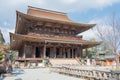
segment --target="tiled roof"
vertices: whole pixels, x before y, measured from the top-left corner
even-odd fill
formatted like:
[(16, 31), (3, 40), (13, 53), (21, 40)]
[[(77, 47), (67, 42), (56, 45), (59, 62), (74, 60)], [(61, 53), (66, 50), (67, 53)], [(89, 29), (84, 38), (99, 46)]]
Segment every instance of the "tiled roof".
[[(10, 33), (11, 39), (11, 45), (13, 43), (15, 45), (14, 43), (18, 43), (21, 41), (19, 40), (23, 41), (38, 42), (43, 42), (58, 43), (67, 44), (82, 45), (83, 47), (84, 48), (91, 47), (101, 44), (101, 42), (94, 42), (83, 40), (80, 38), (71, 37), (59, 36), (45, 35), (38, 34), (32, 33), (26, 34), (28, 35), (23, 35)], [(19, 42), (15, 42), (18, 41), (19, 41)]]
[(41, 34), (33, 33), (29, 33), (26, 35), (35, 37), (40, 38), (46, 39), (44, 38), (49, 39), (62, 40), (73, 40), (71, 41), (75, 40), (78, 41), (83, 39), (79, 37), (66, 36), (53, 35), (45, 34)]
[(75, 28), (75, 31), (78, 33), (84, 32), (84, 31), (88, 30), (96, 25), (97, 24), (85, 24), (79, 23), (64, 19), (65, 18), (61, 19), (56, 19), (53, 17), (54, 18), (43, 17), (45, 16), (42, 17), (38, 16), (40, 17), (36, 16), (30, 15), (22, 13), (17, 11), (17, 21), (16, 26), (17, 24), (15, 31), (16, 33), (20, 33), (23, 32), (26, 27), (27, 26), (24, 27), (19, 25), (21, 25), (19, 22), (19, 20), (21, 20), (21, 23), (22, 21), (24, 26), (24, 20), (23, 22), (22, 20), (18, 18), (21, 18), (26, 19), (30, 21), (40, 22), (53, 23), (57, 24), (66, 25), (63, 27), (67, 26)]
[(55, 11), (49, 10), (38, 8), (33, 7), (29, 6), (27, 13), (28, 15), (32, 15), (33, 16), (45, 18), (59, 20), (68, 21), (72, 21), (67, 17), (66, 13)]

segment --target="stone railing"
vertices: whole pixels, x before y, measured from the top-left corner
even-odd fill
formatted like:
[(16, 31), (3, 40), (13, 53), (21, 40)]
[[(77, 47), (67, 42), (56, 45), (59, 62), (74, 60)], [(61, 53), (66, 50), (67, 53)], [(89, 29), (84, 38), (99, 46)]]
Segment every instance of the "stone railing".
[(52, 70), (50, 71), (55, 72), (61, 74), (62, 74), (75, 77), (82, 78), (86, 80), (89, 80), (87, 79), (92, 80), (120, 80), (119, 77), (120, 74), (113, 73), (110, 71), (95, 70), (88, 70), (76, 69), (65, 67), (55, 67), (50, 69)]

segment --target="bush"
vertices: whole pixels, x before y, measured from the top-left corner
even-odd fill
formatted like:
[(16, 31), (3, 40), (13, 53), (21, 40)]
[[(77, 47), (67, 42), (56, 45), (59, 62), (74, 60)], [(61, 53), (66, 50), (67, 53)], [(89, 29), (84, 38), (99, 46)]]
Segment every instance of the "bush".
[(2, 67), (0, 67), (0, 74), (6, 73), (6, 70)]
[(0, 60), (2, 60), (3, 56), (5, 53), (4, 52), (0, 52)]

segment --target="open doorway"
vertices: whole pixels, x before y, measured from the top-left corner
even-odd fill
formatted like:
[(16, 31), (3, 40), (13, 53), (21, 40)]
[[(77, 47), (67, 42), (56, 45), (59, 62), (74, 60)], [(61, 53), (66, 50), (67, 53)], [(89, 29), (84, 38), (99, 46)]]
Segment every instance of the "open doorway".
[(72, 58), (72, 49), (70, 49), (70, 58)]
[(41, 57), (40, 54), (41, 56), (41, 51), (40, 47), (36, 47), (36, 51), (35, 56), (36, 58), (40, 58)]
[(50, 48), (46, 48), (46, 57), (50, 57)]
[(56, 48), (56, 58), (57, 58), (61, 57), (59, 55), (59, 48)]

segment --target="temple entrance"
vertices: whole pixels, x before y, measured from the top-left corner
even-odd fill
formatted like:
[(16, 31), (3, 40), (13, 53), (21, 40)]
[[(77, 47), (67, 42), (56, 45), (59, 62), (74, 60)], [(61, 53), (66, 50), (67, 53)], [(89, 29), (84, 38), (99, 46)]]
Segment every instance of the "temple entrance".
[(70, 49), (70, 58), (72, 58), (72, 49)]
[(59, 48), (56, 48), (56, 58), (57, 58), (61, 57), (59, 55)]
[(46, 57), (50, 57), (50, 48), (46, 48)]
[(67, 49), (65, 49), (65, 58), (68, 58)]
[(77, 57), (75, 56), (76, 50), (77, 49), (73, 49), (73, 58)]
[(40, 57), (41, 52), (40, 47), (36, 47), (36, 51), (35, 56), (36, 58), (40, 58), (41, 56)]

